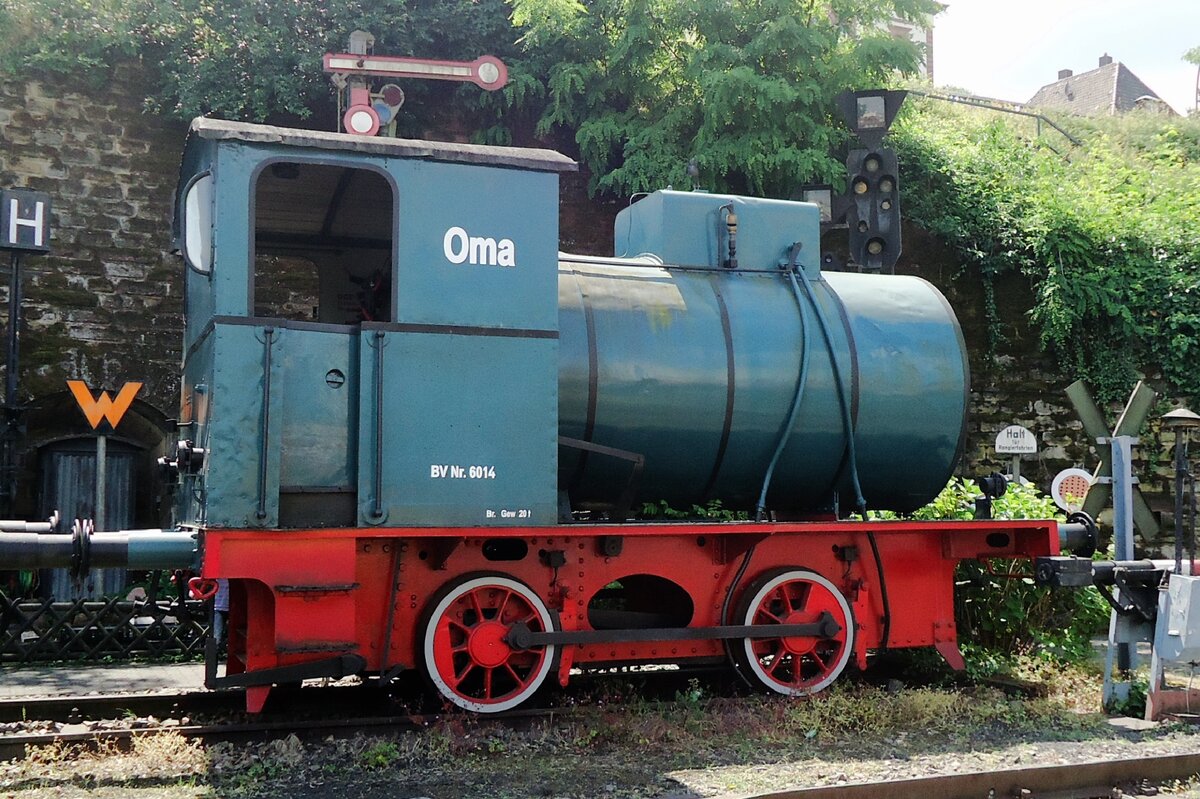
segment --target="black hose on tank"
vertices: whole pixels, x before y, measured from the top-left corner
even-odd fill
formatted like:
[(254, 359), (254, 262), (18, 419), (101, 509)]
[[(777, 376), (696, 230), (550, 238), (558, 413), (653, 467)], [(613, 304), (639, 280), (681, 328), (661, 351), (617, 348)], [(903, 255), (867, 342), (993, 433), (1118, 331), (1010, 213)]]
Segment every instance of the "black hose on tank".
[(868, 531), (867, 536), (872, 552), (879, 580), (881, 601), (883, 612), (881, 640), (880, 645), (881, 650), (887, 650), (890, 637), (891, 614), (884, 569), (875, 536), (873, 532)]
[[(735, 593), (749, 565), (758, 544), (752, 544), (745, 554), (739, 567), (727, 590), (722, 606), (719, 619), (721, 624), (730, 624), (728, 613)], [(723, 644), (727, 657), (736, 665), (736, 660), (733, 656), (733, 643), (731, 639), (723, 639)], [(739, 669), (739, 675), (750, 685), (749, 681), (745, 675), (741, 675)]]
[(798, 274), (807, 295), (814, 308), (830, 358), (831, 366), (840, 406), (844, 432), (847, 443), (850, 474), (855, 497), (856, 510), (866, 519), (866, 503), (862, 493), (857, 464), (855, 440), (850, 409), (839, 365), (834, 350), (827, 320), (821, 307), (818, 303), (810, 281), (803, 269), (798, 268), (797, 261), (801, 243), (796, 241), (790, 249), (788, 274), (793, 286), (793, 290), (797, 292), (796, 275)]
[[(764, 476), (763, 482), (756, 508), (755, 517), (756, 521), (762, 521), (767, 494), (772, 480), (773, 474), (790, 435), (806, 386), (810, 353), (807, 315), (804, 302), (793, 278), (792, 283), (793, 294), (799, 311), (802, 351), (801, 367), (792, 404), (775, 449)], [(799, 248), (793, 247), (790, 264), (791, 269), (795, 268)]]

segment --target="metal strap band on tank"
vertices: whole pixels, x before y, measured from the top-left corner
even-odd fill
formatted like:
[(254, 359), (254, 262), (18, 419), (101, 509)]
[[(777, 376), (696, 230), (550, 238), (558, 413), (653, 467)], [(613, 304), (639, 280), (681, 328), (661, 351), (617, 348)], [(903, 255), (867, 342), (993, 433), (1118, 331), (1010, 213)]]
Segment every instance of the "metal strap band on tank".
[(722, 327), (726, 353), (727, 385), (725, 409), (722, 432), (710, 476), (702, 494), (706, 503), (711, 496), (720, 472), (729, 443), (734, 409), (736, 382), (734, 350), (730, 316), (720, 286), (723, 275), (716, 275), (709, 280), (716, 299)]
[[(598, 398), (598, 354), (594, 310), (577, 270), (572, 269), (571, 273), (578, 288), (584, 313), (588, 354), (588, 394), (586, 418), (582, 441), (593, 444)], [(574, 492), (582, 481), (588, 461), (589, 451), (582, 449), (574, 472), (568, 484), (568, 493)]]
[[(851, 429), (856, 432), (860, 398), (860, 373), (856, 343), (845, 307), (839, 296), (831, 292), (832, 301), (838, 312), (846, 338), (850, 361), (850, 409)], [(826, 493), (831, 493), (842, 479), (849, 467), (849, 449), (845, 449), (830, 487)]]
[(961, 326), (950, 303), (942, 292), (936, 289), (933, 284), (923, 278), (916, 278), (929, 287), (935, 297), (939, 299), (942, 307), (951, 321), (960, 352), (963, 371), (963, 410), (960, 428), (954, 456), (951, 460), (946, 478), (946, 482), (953, 475), (953, 465), (960, 463), (965, 453), (967, 444), (970, 399), (970, 367), (967, 348)]
[(263, 408), (260, 441), (258, 487), (258, 505), (255, 516), (260, 521), (267, 517), (266, 506), (266, 491), (269, 449), (272, 355), (275, 329), (267, 326), (264, 330), (264, 371), (262, 401)]
[(850, 374), (849, 378), (850, 388), (850, 418), (852, 430), (857, 430), (857, 420), (860, 402), (860, 372), (856, 341), (853, 335), (845, 305), (837, 294), (833, 294), (834, 304), (838, 312), (846, 338), (850, 362)]

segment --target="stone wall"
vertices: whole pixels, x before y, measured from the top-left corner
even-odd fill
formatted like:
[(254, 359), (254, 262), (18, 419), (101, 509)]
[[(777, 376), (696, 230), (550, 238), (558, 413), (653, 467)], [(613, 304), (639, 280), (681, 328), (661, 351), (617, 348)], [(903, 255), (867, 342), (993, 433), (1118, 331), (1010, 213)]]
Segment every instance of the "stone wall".
[[(970, 359), (972, 391), (969, 406), (967, 451), (959, 470), (960, 476), (971, 477), (994, 471), (1009, 472), (1012, 457), (994, 453), (995, 435), (1011, 423), (1025, 426), (1037, 436), (1039, 453), (1021, 457), (1021, 475), (1047, 492), (1055, 475), (1067, 467), (1079, 467), (1092, 471), (1100, 461), (1096, 447), (1089, 441), (1064, 389), (1078, 378), (1061, 370), (1052, 354), (1041, 351), (1037, 333), (1028, 323), (1033, 294), (1026, 278), (1009, 274), (995, 281), (994, 294), (999, 341), (989, 354), (989, 326), (982, 283), (973, 271), (963, 271), (954, 255), (938, 241), (913, 226), (905, 226), (905, 253), (896, 271), (924, 277), (944, 292), (960, 320)], [(1158, 417), (1184, 402), (1168, 395), (1155, 375), (1148, 375), (1145, 382), (1160, 395), (1133, 451), (1137, 480), (1152, 509), (1162, 514), (1162, 529), (1151, 545), (1164, 554), (1173, 549), (1174, 434), (1162, 430)], [(1125, 398), (1102, 407), (1111, 428), (1117, 423)], [(1200, 441), (1190, 447), (1193, 473), (1200, 465)]]
[[(23, 259), (25, 295), (22, 324), (20, 389), (23, 401), (63, 390), (66, 378), (80, 378), (94, 388), (118, 388), (127, 380), (144, 381), (142, 398), (173, 417), (178, 394), (182, 309), (180, 261), (170, 254), (170, 213), (185, 125), (141, 113), (145, 77), (135, 68), (121, 68), (98, 90), (78, 80), (0, 81), (0, 187), (32, 189), (49, 193), (53, 204), (51, 254)], [(0, 300), (7, 309), (7, 262)]]

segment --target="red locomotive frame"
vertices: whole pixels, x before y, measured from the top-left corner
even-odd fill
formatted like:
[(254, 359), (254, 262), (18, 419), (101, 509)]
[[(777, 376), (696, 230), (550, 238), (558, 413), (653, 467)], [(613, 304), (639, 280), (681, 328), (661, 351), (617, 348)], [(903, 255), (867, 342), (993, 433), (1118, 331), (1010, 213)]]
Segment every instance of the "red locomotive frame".
[[(247, 710), (261, 711), (272, 684), (310, 676), (360, 672), (388, 677), (403, 669), (422, 668), (444, 698), (457, 706), (484, 713), (505, 710), (529, 698), (553, 673), (564, 686), (573, 667), (729, 659), (751, 681), (783, 694), (804, 695), (828, 686), (850, 662), (865, 669), (870, 651), (933, 645), (954, 668), (962, 668), (954, 616), (954, 571), (960, 559), (1029, 558), (1060, 553), (1056, 521), (992, 521), (964, 522), (669, 523), (511, 528), (413, 528), (264, 531), (211, 529), (204, 532), (203, 578), (229, 577), (231, 588), (229, 651), (225, 677), (216, 678), (215, 647), (209, 652), (210, 683), (247, 686)], [(600, 623), (604, 593), (623, 583), (648, 587), (651, 595), (633, 598), (647, 624), (615, 627)], [(619, 618), (638, 618), (638, 609)]]

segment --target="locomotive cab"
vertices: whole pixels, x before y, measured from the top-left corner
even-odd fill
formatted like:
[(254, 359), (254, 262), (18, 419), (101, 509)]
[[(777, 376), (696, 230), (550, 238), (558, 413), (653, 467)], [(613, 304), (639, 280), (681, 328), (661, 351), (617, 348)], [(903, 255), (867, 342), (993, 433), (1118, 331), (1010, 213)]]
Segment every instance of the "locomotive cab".
[(550, 424), (557, 407), (557, 173), (575, 164), (557, 153), (426, 142), (401, 142), (201, 120), (193, 123), (183, 161), (176, 224), (177, 243), (187, 265), (185, 350), (180, 440), (204, 457), (185, 458), (177, 517), (187, 524), (222, 527), (350, 527), (386, 524), (525, 524), (556, 519), (556, 436)]

